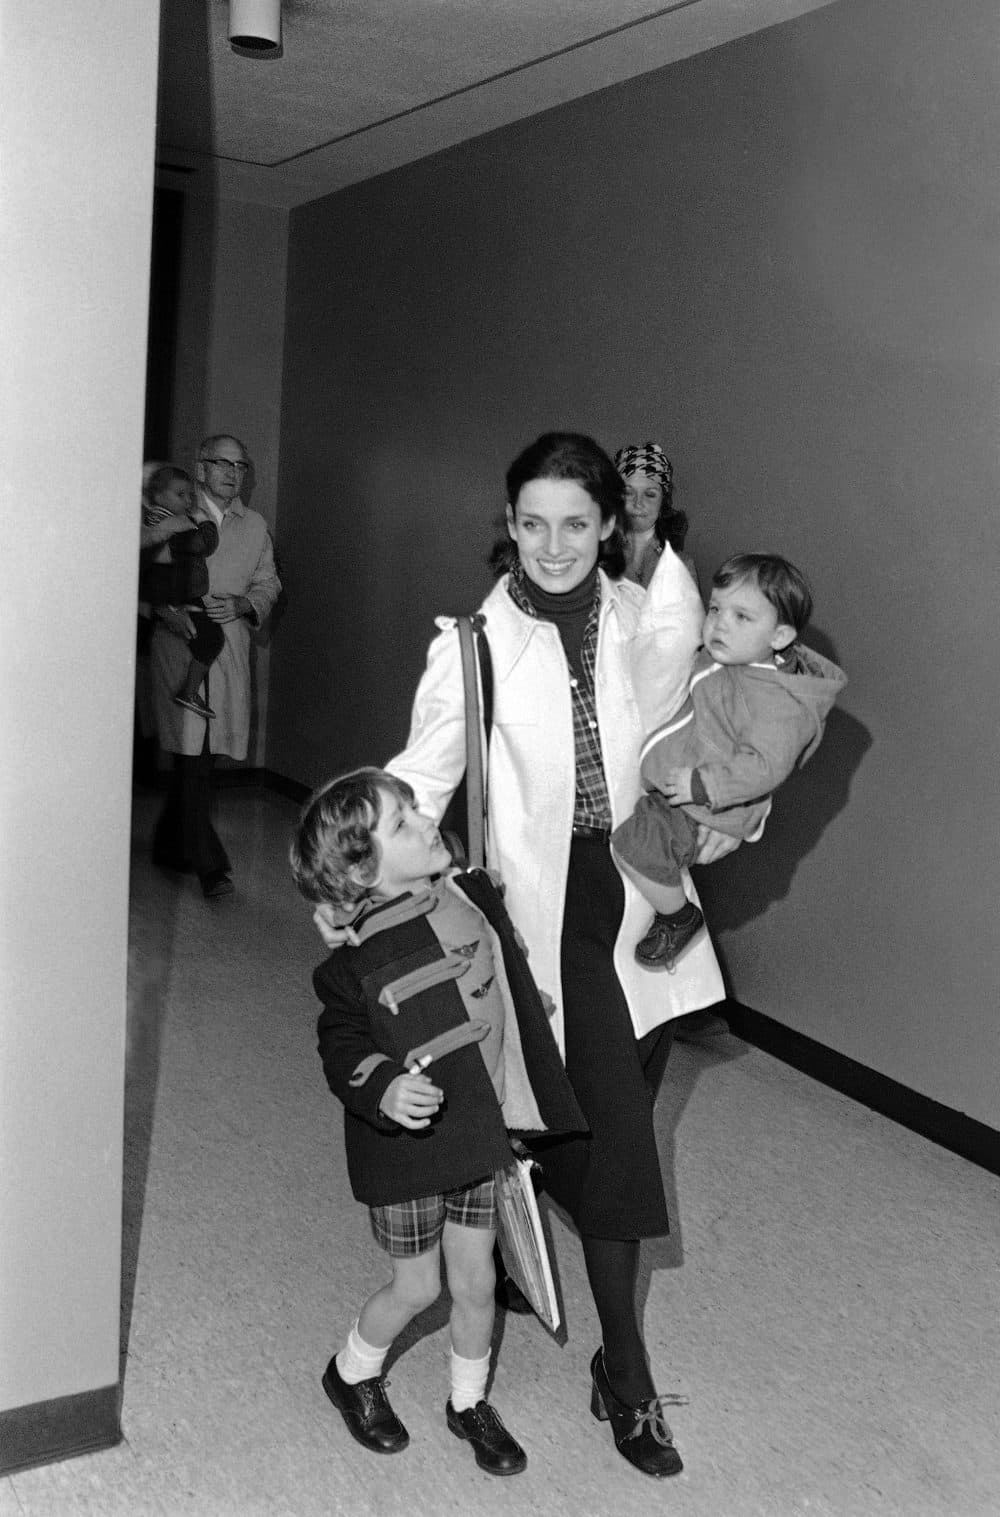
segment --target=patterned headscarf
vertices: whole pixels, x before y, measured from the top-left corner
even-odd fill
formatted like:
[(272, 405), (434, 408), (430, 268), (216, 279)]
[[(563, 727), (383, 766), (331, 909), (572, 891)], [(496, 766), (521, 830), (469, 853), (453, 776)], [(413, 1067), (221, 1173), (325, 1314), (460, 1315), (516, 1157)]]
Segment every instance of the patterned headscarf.
[(620, 474), (625, 477), (635, 472), (643, 472), (659, 480), (666, 496), (672, 491), (673, 467), (671, 462), (660, 445), (654, 442), (642, 444), (626, 445), (618, 450), (614, 457), (614, 464)]

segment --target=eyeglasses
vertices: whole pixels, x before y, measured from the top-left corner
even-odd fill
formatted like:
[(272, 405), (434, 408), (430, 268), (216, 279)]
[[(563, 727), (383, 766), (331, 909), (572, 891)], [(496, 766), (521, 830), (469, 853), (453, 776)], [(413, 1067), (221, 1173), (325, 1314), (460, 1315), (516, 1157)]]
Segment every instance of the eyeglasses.
[(206, 457), (201, 459), (202, 463), (212, 465), (221, 470), (232, 470), (237, 473), (243, 474), (247, 471), (249, 467), (248, 463), (241, 461), (236, 461), (219, 457)]

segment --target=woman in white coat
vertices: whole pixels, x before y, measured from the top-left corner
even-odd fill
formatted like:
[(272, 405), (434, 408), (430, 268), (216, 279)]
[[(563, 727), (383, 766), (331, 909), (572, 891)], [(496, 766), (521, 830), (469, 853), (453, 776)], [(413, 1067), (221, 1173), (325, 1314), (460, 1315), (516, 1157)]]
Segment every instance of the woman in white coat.
[[(725, 991), (707, 934), (686, 954), (673, 975), (651, 974), (632, 955), (649, 913), (638, 893), (616, 868), (609, 845), (610, 830), (631, 811), (640, 791), (638, 754), (643, 732), (631, 675), (644, 590), (623, 579), (624, 485), (609, 457), (591, 439), (574, 433), (549, 433), (515, 459), (507, 476), (511, 565), (481, 607), (494, 673), (493, 722), (488, 761), (488, 861), (505, 883), (507, 906), (527, 944), (535, 980), (555, 1003), (553, 1027), (591, 1136), (552, 1142), (539, 1154), (548, 1191), (578, 1226), (604, 1341), (592, 1360), (592, 1411), (611, 1420), (616, 1446), (633, 1465), (653, 1476), (671, 1475), (682, 1468), (651, 1377), (634, 1299), (640, 1240), (669, 1230), (653, 1121), (653, 1100), (669, 1053), (672, 1019), (720, 1000)], [(458, 637), (453, 622), (442, 621), (417, 692), (407, 747), (387, 767), (412, 785), (421, 804), (439, 818), (465, 772), (464, 701)], [(654, 641), (662, 693), (664, 671), (675, 671), (679, 705), (703, 615), (693, 582), (677, 561), (675, 576), (663, 573)]]

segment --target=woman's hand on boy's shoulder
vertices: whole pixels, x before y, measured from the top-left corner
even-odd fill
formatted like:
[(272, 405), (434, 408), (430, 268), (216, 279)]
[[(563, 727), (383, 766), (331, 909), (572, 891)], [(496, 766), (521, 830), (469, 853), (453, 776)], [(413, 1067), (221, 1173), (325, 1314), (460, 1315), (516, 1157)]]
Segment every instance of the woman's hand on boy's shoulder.
[(323, 902), (316, 906), (313, 913), (313, 921), (326, 947), (332, 951), (350, 942), (350, 934), (348, 930), (350, 918), (341, 912), (333, 904)]

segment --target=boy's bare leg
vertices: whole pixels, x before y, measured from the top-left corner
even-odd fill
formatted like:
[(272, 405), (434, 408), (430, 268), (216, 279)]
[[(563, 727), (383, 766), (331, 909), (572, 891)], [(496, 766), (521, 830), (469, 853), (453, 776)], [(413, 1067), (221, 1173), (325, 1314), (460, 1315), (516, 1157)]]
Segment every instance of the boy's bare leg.
[(451, 1361), (452, 1390), (446, 1409), (447, 1426), (457, 1437), (471, 1444), (477, 1465), (489, 1474), (512, 1475), (526, 1468), (527, 1457), (485, 1397), (490, 1364), (490, 1352), (495, 1306), (494, 1297), (495, 1273), (493, 1262), (494, 1230), (468, 1227), (449, 1221), (445, 1223), (442, 1241), (449, 1289), (452, 1298), (451, 1327), (452, 1354)]
[(493, 1260), (494, 1230), (463, 1226), (449, 1221), (445, 1222), (442, 1241), (448, 1285), (452, 1300), (450, 1325), (452, 1345), (455, 1353), (466, 1359), (479, 1359), (489, 1354), (495, 1313), (495, 1270)]
[(682, 884), (666, 885), (648, 879), (637, 871), (613, 849), (615, 859), (622, 871), (637, 887), (655, 912), (650, 928), (634, 949), (636, 960), (645, 968), (673, 973), (679, 956), (695, 939), (704, 926), (704, 918), (699, 908), (687, 899)]
[(393, 1278), (366, 1301), (359, 1318), (357, 1330), (361, 1338), (372, 1347), (387, 1349), (412, 1319), (436, 1300), (441, 1291), (440, 1268), (440, 1247), (436, 1243), (431, 1249), (413, 1257), (391, 1259)]
[(613, 850), (615, 860), (622, 871), (632, 882), (655, 911), (668, 916), (684, 908), (687, 899), (682, 884), (665, 885), (651, 880), (641, 874)]
[(367, 1301), (343, 1349), (330, 1360), (322, 1381), (326, 1393), (340, 1412), (351, 1435), (368, 1450), (381, 1454), (399, 1453), (408, 1445), (409, 1435), (387, 1400), (381, 1371), (389, 1346), (409, 1321), (435, 1300), (440, 1292), (440, 1248), (436, 1243), (431, 1250), (411, 1258), (392, 1258), (393, 1278)]

